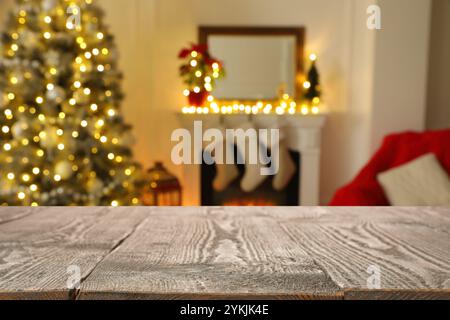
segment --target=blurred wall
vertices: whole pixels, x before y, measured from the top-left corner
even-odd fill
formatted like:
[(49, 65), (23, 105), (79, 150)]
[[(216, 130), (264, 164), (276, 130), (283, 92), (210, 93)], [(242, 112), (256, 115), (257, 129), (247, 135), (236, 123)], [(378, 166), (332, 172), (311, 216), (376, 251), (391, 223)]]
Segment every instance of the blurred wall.
[(450, 0), (433, 0), (431, 31), (430, 52), (429, 61), (430, 65), (429, 74), (428, 92), (427, 127), (430, 129), (441, 129), (450, 128)]

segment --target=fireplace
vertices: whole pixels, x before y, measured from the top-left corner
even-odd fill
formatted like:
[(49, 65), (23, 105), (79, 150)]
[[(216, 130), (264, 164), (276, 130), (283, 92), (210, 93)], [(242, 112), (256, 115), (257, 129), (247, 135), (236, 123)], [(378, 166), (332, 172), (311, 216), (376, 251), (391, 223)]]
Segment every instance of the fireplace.
[[(300, 199), (300, 181), (297, 177), (301, 167), (300, 162), (301, 160), (300, 153), (291, 151), (290, 155), (295, 165), (296, 174), (290, 181), (286, 188), (281, 191), (274, 190), (273, 181), (274, 177), (269, 177), (255, 190), (251, 192), (244, 192), (240, 186), (240, 182), (245, 173), (245, 165), (237, 165), (239, 172), (239, 176), (223, 191), (216, 191), (213, 186), (213, 180), (216, 176), (216, 167), (212, 165), (201, 164), (201, 205), (204, 206), (299, 206), (301, 202)], [(236, 149), (235, 154), (238, 154)]]
[[(216, 173), (215, 165), (183, 165), (182, 176), (182, 182), (185, 187), (183, 194), (183, 204), (189, 206), (211, 205), (234, 206), (293, 206), (297, 205), (304, 206), (319, 206), (320, 161), (321, 157), (321, 132), (326, 120), (326, 115), (322, 114), (316, 115), (262, 115), (254, 115), (250, 117), (246, 115), (196, 114), (186, 114), (180, 113), (179, 117), (183, 128), (193, 133), (195, 121), (202, 121), (205, 128), (223, 127), (230, 128), (237, 128), (241, 123), (250, 121), (256, 129), (280, 128), (286, 135), (286, 140), (291, 157), (296, 167), (296, 174), (288, 186), (279, 193), (272, 188), (272, 182), (270, 177), (253, 192), (249, 193), (242, 192), (239, 184), (240, 176), (222, 192), (215, 192), (211, 185)], [(244, 166), (237, 165), (241, 176), (245, 170)]]

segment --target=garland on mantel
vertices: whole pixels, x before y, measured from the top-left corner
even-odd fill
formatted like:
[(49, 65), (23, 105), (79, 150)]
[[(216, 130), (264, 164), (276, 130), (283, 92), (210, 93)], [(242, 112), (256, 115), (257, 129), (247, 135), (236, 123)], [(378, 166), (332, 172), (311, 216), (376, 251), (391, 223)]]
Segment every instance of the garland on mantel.
[[(245, 114), (249, 115), (264, 114), (268, 115), (273, 114), (281, 115), (288, 114), (316, 115), (322, 113), (320, 77), (316, 65), (317, 55), (312, 53), (309, 57), (311, 66), (306, 79), (303, 83), (303, 94), (301, 99), (297, 100), (284, 92), (280, 92), (280, 99), (272, 100), (249, 101), (231, 100), (216, 100), (211, 92), (213, 88), (209, 87), (208, 93), (204, 98), (202, 103), (196, 103), (198, 99), (191, 99), (197, 93), (187, 89), (184, 92), (185, 96), (191, 97), (189, 105), (182, 108), (182, 114)], [(208, 58), (207, 47), (193, 45), (191, 49), (184, 49), (180, 54), (180, 58), (185, 59), (193, 54), (198, 58), (200, 52)], [(190, 79), (187, 83), (191, 86), (196, 83), (191, 76), (193, 69), (186, 65), (182, 65), (182, 69), (186, 76), (189, 75), (186, 79)], [(216, 79), (224, 75), (222, 68), (222, 72), (220, 75), (216, 73)], [(217, 63), (216, 68), (219, 64), (216, 60), (212, 60)], [(196, 85), (198, 93), (200, 87)], [(187, 73), (187, 69), (192, 70)]]

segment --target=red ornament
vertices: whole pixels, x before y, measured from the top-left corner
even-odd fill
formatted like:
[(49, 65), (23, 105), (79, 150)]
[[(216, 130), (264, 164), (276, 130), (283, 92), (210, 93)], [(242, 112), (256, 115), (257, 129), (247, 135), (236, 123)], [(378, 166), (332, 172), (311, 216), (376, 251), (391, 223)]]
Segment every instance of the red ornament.
[(192, 91), (191, 91), (188, 97), (189, 104), (192, 106), (199, 107), (204, 106), (208, 96), (208, 92), (206, 91), (201, 91), (197, 93)]

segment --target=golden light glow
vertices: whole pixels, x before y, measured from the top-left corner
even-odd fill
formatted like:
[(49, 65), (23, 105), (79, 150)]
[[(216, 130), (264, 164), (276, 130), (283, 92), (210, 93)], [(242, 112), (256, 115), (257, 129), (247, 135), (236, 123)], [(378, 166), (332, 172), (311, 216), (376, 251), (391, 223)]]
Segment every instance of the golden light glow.
[(11, 120), (13, 117), (12, 111), (9, 109), (5, 109), (7, 110), (4, 110), (5, 117), (9, 120)]
[(298, 114), (307, 115), (311, 113), (315, 115), (320, 114), (320, 99), (314, 100), (312, 106), (306, 103), (292, 99), (289, 95), (283, 95), (280, 100), (256, 101), (216, 101), (213, 95), (209, 95), (205, 106), (198, 107), (192, 106), (186, 106), (182, 107), (182, 114), (206, 114), (210, 113), (215, 114), (238, 114), (255, 115), (262, 114), (267, 115), (271, 114), (284, 115), (293, 115)]

